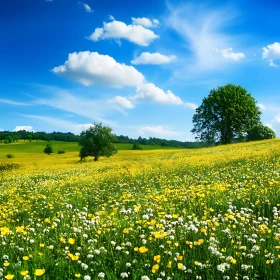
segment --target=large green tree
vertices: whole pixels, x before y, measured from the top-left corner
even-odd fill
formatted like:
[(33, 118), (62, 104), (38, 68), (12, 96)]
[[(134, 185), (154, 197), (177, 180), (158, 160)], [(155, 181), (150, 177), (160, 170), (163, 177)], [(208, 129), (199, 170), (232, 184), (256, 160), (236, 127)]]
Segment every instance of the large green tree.
[(261, 112), (257, 106), (256, 101), (243, 87), (230, 84), (212, 90), (208, 96), (209, 97), (204, 98), (201, 105), (196, 110), (196, 112), (193, 117), (193, 121), (194, 127), (192, 131), (200, 141), (211, 143), (219, 142), (223, 144), (228, 144), (232, 142), (233, 138), (237, 137), (241, 137), (256, 124), (260, 122), (260, 116)]
[(95, 124), (86, 130), (81, 133), (80, 138), (79, 145), (82, 146), (80, 153), (80, 157), (81, 161), (86, 157), (90, 156), (94, 156), (94, 161), (98, 160), (100, 156), (104, 156), (109, 157), (117, 153), (117, 149), (113, 143), (115, 142), (115, 137), (112, 133), (112, 128), (107, 126), (103, 126), (101, 122), (100, 124)]

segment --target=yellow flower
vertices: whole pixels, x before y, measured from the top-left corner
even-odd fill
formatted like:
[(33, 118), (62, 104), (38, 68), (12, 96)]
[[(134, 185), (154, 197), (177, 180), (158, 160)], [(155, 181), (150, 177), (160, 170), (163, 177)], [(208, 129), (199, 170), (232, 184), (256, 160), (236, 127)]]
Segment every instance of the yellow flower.
[(232, 259), (231, 262), (232, 264), (236, 264), (236, 259)]
[(75, 241), (73, 238), (68, 238), (68, 243), (72, 245), (76, 242)]
[(23, 276), (29, 275), (27, 274), (29, 273), (28, 270), (24, 270), (26, 271), (22, 271), (19, 273)]
[(4, 267), (7, 267), (11, 264), (8, 262), (4, 262), (3, 266), (4, 264)]
[(125, 228), (123, 231), (124, 235), (125, 234), (129, 233), (129, 228)]
[(80, 278), (81, 276), (81, 274), (75, 274), (76, 279), (77, 278)]
[(24, 230), (24, 226), (20, 226), (16, 227), (16, 233), (22, 233)]
[(154, 264), (156, 265), (153, 265), (152, 269), (152, 273), (154, 273), (159, 269), (159, 265), (158, 264)]
[(156, 255), (155, 257), (154, 255), (154, 261), (158, 263), (159, 263), (161, 259), (161, 256), (160, 255)]
[(45, 245), (42, 243), (40, 243), (39, 247), (40, 246), (42, 249)]
[(179, 255), (177, 258), (178, 261), (182, 261), (183, 258), (184, 257)]
[(172, 264), (171, 260), (170, 262), (169, 260), (167, 267), (167, 268), (171, 268)]
[(9, 274), (4, 277), (4, 278), (8, 280), (12, 280), (14, 277), (14, 275), (10, 274)]
[(45, 269), (36, 269), (34, 274), (36, 275), (34, 276), (41, 276), (45, 273)]
[(270, 264), (271, 262), (272, 261), (268, 260), (267, 259), (266, 264)]
[(143, 246), (139, 248), (139, 252), (142, 254), (146, 253), (148, 250), (145, 246)]
[(177, 267), (179, 267), (177, 268), (181, 270), (184, 266), (182, 263), (178, 263)]
[(25, 261), (29, 260), (29, 257), (27, 256), (23, 256), (23, 260)]
[(140, 248), (136, 247), (135, 246), (134, 251), (138, 251), (139, 249)]

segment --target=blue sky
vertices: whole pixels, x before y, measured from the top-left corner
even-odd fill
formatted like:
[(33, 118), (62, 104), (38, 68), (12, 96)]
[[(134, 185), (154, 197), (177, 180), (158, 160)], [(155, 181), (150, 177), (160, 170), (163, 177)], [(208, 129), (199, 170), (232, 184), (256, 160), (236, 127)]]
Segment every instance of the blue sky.
[(231, 83), (245, 87), (257, 101), (262, 113), (262, 122), (273, 128), (280, 138), (280, 33), (279, 29), (280, 5), (277, 1), (255, 1), (251, 0), (223, 1), (105, 0), (88, 0), (84, 2), (75, 0), (11, 0), (0, 2), (0, 73), (1, 77), (0, 90), (0, 129), (12, 131), (22, 129), (47, 132), (58, 131), (79, 133), (95, 122), (101, 122), (112, 127), (115, 134), (133, 137), (155, 137), (190, 141), (195, 138), (190, 131), (192, 127), (192, 117), (196, 108), (209, 93), (211, 89)]

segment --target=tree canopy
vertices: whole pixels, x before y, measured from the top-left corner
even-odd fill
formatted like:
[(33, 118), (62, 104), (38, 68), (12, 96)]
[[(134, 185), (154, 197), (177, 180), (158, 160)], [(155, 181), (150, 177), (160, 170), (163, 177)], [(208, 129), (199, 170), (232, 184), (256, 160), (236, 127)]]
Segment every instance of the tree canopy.
[(214, 143), (219, 142), (223, 144), (230, 144), (235, 137), (239, 138), (247, 134), (247, 133), (252, 127), (260, 122), (260, 116), (261, 112), (257, 106), (256, 100), (243, 87), (230, 84), (212, 90), (208, 96), (209, 97), (204, 98), (201, 105), (196, 110), (196, 112), (193, 117), (193, 121), (194, 127), (191, 131), (198, 136), (195, 137), (203, 142)]
[(82, 147), (80, 151), (80, 158), (82, 161), (85, 157), (92, 156), (94, 157), (94, 161), (98, 160), (100, 156), (104, 156), (109, 157), (117, 153), (117, 150), (114, 144), (115, 137), (112, 133), (112, 128), (107, 126), (103, 126), (101, 122), (100, 124), (95, 124), (85, 131), (81, 132), (79, 144)]
[(247, 140), (250, 141), (260, 140), (271, 139), (275, 138), (276, 136), (275, 132), (270, 128), (260, 123), (255, 125), (247, 132)]

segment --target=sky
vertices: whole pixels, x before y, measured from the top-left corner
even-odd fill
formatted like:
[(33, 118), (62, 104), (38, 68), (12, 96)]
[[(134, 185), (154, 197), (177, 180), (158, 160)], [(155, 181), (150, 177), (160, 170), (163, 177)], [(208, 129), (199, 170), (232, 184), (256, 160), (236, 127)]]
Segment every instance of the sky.
[(110, 126), (115, 134), (128, 136), (133, 138), (144, 137), (153, 137), (186, 141), (193, 141), (195, 136), (190, 132), (193, 127), (192, 120), (195, 110), (212, 89), (231, 83), (242, 86), (256, 99), (258, 106), (262, 112), (261, 121), (275, 131), (280, 138), (280, 1), (237, 0), (233, 1), (143, 0), (88, 0), (84, 2), (75, 0), (0, 0), (0, 130), (16, 131), (23, 129), (31, 131), (55, 131), (79, 133), (95, 123), (101, 123)]

